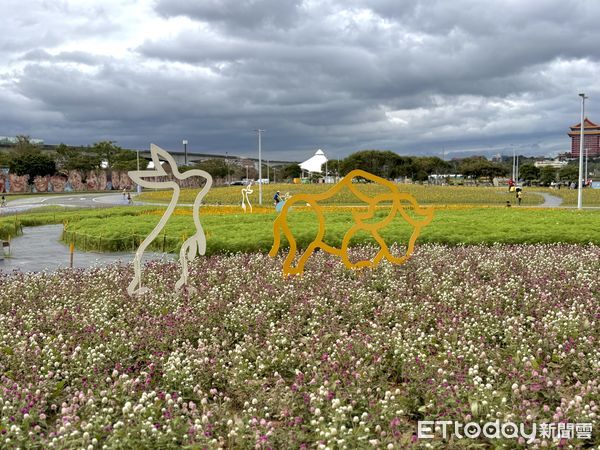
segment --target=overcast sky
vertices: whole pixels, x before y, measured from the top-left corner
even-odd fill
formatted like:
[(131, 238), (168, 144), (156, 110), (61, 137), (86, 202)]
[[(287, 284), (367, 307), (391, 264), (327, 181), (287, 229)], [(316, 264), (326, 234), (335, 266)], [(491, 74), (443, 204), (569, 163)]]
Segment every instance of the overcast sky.
[(388, 149), (403, 154), (459, 155), (463, 151), (512, 154), (512, 147), (524, 154), (550, 154), (571, 149), (567, 127), (579, 122), (581, 103), (578, 92), (587, 92), (586, 115), (600, 123), (600, 1), (594, 0), (235, 0), (2, 0), (0, 43), (0, 135), (26, 134), (49, 143), (88, 145), (101, 140), (113, 140), (127, 148), (148, 148), (151, 141), (167, 149), (182, 149), (182, 139), (188, 139), (188, 151), (254, 155), (257, 148), (256, 128), (264, 128), (263, 149), (266, 159), (305, 159), (320, 147), (333, 159), (361, 149)]

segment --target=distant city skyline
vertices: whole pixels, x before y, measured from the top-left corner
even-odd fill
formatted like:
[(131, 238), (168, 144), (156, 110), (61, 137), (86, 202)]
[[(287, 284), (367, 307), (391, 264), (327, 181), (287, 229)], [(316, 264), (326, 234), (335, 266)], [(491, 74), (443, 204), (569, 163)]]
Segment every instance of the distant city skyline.
[(511, 154), (513, 148), (523, 155), (550, 156), (570, 151), (569, 127), (580, 122), (580, 92), (587, 93), (586, 117), (600, 123), (600, 46), (600, 6), (595, 0), (494, 1), (354, 0), (207, 0), (203, 1), (173, 0), (97, 0), (3, 0), (3, 29), (0, 39), (0, 136), (29, 135), (52, 144), (85, 145), (112, 139), (125, 148), (148, 149), (151, 142), (171, 150), (183, 149), (183, 139), (190, 153), (234, 154), (253, 158), (257, 149), (256, 128), (267, 129), (261, 138), (264, 159), (303, 160), (320, 147), (332, 159), (365, 149), (391, 150), (402, 155), (456, 156)]

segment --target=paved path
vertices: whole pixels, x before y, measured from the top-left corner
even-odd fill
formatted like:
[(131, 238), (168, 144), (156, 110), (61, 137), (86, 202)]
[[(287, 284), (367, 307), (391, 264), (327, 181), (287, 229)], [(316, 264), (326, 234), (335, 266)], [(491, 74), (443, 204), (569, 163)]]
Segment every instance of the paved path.
[[(62, 230), (62, 225), (48, 225), (36, 227), (24, 227), (23, 235), (12, 239), (11, 244), (11, 256), (0, 260), (0, 270), (5, 271), (20, 270), (25, 272), (52, 271), (69, 266), (69, 247), (59, 241)], [(74, 267), (85, 268), (97, 265), (105, 265), (120, 261), (127, 263), (133, 261), (133, 252), (107, 253), (85, 252), (76, 249), (74, 255)], [(155, 259), (173, 259), (173, 255), (154, 253), (148, 253), (144, 255), (144, 261)]]
[(76, 208), (92, 208), (127, 205), (127, 201), (123, 199), (122, 193), (79, 193), (30, 196), (8, 201), (7, 206), (0, 208), (0, 215), (11, 214), (21, 212), (35, 208), (49, 205)]
[(540, 207), (551, 208), (557, 207), (560, 207), (563, 201), (561, 197), (555, 196), (544, 192), (534, 191), (530, 191), (533, 193), (543, 196), (545, 202), (538, 206)]

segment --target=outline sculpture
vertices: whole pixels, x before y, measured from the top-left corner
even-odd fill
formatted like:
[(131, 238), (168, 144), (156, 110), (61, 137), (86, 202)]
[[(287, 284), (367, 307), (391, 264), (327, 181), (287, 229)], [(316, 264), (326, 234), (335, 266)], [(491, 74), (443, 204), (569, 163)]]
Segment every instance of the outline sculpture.
[(252, 183), (251, 181), (248, 185), (241, 189), (242, 195), (242, 202), (241, 206), (245, 213), (246, 211), (246, 206), (245, 202), (247, 202), (250, 208), (250, 213), (252, 213), (252, 206), (249, 199), (248, 195), (253, 193), (254, 191), (251, 189)]
[(176, 180), (183, 180), (194, 176), (198, 176), (206, 179), (206, 184), (198, 193), (193, 205), (193, 216), (196, 233), (182, 243), (180, 252), (181, 275), (175, 286), (175, 290), (179, 291), (183, 286), (188, 284), (188, 261), (192, 261), (197, 255), (204, 255), (206, 250), (206, 240), (199, 216), (199, 210), (202, 200), (213, 184), (211, 174), (199, 169), (189, 170), (183, 173), (179, 172), (174, 158), (166, 151), (152, 143), (150, 148), (154, 169), (127, 172), (129, 176), (135, 183), (148, 188), (167, 188), (173, 190), (173, 195), (165, 212), (156, 226), (138, 247), (133, 261), (134, 265), (134, 277), (127, 289), (129, 295), (141, 295), (149, 290), (142, 287), (142, 279), (141, 261), (143, 253), (152, 241), (156, 238), (167, 222), (176, 207), (180, 193), (180, 187), (177, 181), (172, 180), (164, 181), (151, 181), (147, 179), (168, 175), (160, 162), (159, 157), (167, 162)]
[[(434, 211), (432, 207), (426, 208), (421, 207), (413, 196), (399, 191), (396, 184), (362, 170), (357, 169), (350, 172), (334, 186), (325, 192), (318, 194), (297, 194), (284, 204), (281, 212), (274, 222), (274, 242), (269, 254), (272, 257), (276, 256), (280, 246), (282, 232), (288, 241), (290, 246), (289, 252), (284, 261), (283, 268), (284, 275), (297, 275), (303, 273), (305, 263), (315, 250), (319, 248), (333, 255), (340, 256), (346, 267), (350, 269), (356, 269), (366, 267), (374, 267), (384, 258), (394, 264), (402, 264), (410, 257), (414, 250), (415, 242), (424, 226), (428, 225), (433, 218)], [(318, 202), (329, 198), (337, 194), (345, 186), (362, 201), (368, 204), (368, 209), (366, 213), (352, 212), (355, 223), (346, 233), (342, 240), (341, 248), (336, 248), (322, 242), (325, 232), (324, 212), (323, 208)], [(303, 252), (294, 268), (292, 264), (296, 256), (297, 246), (295, 239), (287, 223), (287, 214), (294, 203), (308, 204), (317, 215), (319, 222), (319, 229), (316, 237)], [(379, 233), (380, 229), (388, 225), (395, 217), (398, 212), (414, 229), (409, 241), (405, 255), (397, 258), (390, 253), (388, 246)], [(381, 248), (372, 260), (353, 262), (349, 260), (348, 249), (351, 239), (358, 231), (369, 231)], [(372, 198), (360, 191), (351, 181), (356, 177), (361, 177), (389, 188), (391, 192), (377, 195)], [(375, 223), (365, 223), (365, 221), (373, 218), (377, 208), (377, 204), (384, 201), (392, 202), (390, 213), (382, 220)], [(401, 202), (406, 201), (411, 204), (415, 212), (425, 218), (420, 221), (413, 219), (405, 210)]]

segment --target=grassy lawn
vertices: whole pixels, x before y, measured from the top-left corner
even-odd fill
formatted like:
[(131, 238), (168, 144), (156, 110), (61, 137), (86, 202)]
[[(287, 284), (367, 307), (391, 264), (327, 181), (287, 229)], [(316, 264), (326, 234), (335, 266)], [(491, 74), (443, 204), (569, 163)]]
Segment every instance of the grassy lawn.
[[(577, 206), (578, 191), (577, 189), (572, 190), (564, 188), (560, 189), (540, 188), (530, 188), (538, 191), (547, 193), (562, 198), (563, 200), (562, 206)], [(600, 207), (600, 189), (584, 188), (582, 195), (582, 202), (584, 207), (589, 206)]]
[[(600, 211), (583, 211), (547, 209), (505, 208), (438, 209), (431, 224), (424, 229), (417, 243), (466, 244), (520, 243), (600, 243), (600, 230), (596, 225), (600, 219)], [(74, 242), (80, 248), (114, 251), (134, 249), (159, 221), (160, 214), (147, 212), (141, 216), (117, 214), (108, 221), (102, 216), (91, 216), (71, 221), (63, 238), (66, 242)], [(274, 212), (251, 214), (202, 214), (202, 222), (207, 238), (207, 254), (232, 252), (269, 251), (273, 242), (273, 222), (276, 216)], [(177, 251), (182, 242), (194, 232), (191, 215), (186, 215), (183, 208), (179, 214), (171, 218), (160, 237), (155, 240), (152, 248), (162, 251)], [(315, 237), (318, 225), (314, 214), (309, 211), (298, 210), (290, 213), (289, 219), (290, 227), (300, 247), (306, 247)], [(335, 209), (326, 213), (326, 229), (325, 242), (338, 247), (344, 235), (354, 222), (350, 210)], [(412, 231), (407, 223), (398, 218), (382, 231), (381, 235), (388, 242), (406, 243)], [(374, 243), (368, 234), (358, 234), (351, 244)], [(377, 212), (377, 217), (382, 218), (388, 213), (384, 210)], [(282, 242), (283, 247), (288, 246), (285, 237)]]
[[(399, 191), (412, 194), (419, 203), (443, 205), (449, 204), (490, 205), (502, 205), (508, 200), (515, 203), (515, 195), (507, 192), (506, 188), (447, 186), (438, 186), (398, 184)], [(263, 185), (263, 204), (271, 205), (275, 191), (293, 194), (308, 193), (313, 194), (324, 192), (333, 185), (315, 184), (304, 185), (284, 184)], [(232, 186), (230, 187), (217, 187), (210, 190), (205, 199), (205, 203), (212, 204), (239, 204), (241, 200), (241, 186)], [(135, 199), (150, 202), (168, 202), (171, 197), (170, 191), (156, 191), (152, 192), (144, 192)], [(360, 201), (347, 190), (343, 190), (328, 202), (334, 204), (355, 204)], [(375, 184), (357, 184), (362, 191), (370, 195), (386, 192), (386, 188)], [(543, 203), (543, 198), (535, 193), (526, 191), (523, 200), (523, 205), (534, 205)], [(193, 203), (198, 190), (192, 189), (185, 189), (181, 191), (180, 202), (186, 204)], [(258, 187), (254, 186), (254, 193), (250, 196), (252, 204), (258, 204)]]

